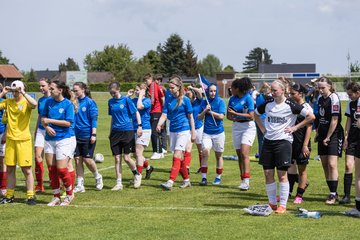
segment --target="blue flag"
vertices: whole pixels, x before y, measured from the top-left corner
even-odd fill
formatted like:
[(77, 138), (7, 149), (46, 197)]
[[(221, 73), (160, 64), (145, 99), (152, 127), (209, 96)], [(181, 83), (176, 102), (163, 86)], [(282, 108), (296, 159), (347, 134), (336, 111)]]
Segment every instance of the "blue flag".
[(205, 91), (207, 90), (210, 85), (210, 83), (205, 77), (200, 74), (199, 73), (199, 78), (202, 86)]

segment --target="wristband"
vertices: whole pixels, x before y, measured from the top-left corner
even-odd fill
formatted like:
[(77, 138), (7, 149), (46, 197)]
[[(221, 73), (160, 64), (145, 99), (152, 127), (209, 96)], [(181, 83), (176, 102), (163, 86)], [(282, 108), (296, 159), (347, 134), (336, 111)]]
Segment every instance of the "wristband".
[(138, 124), (138, 127), (142, 127), (142, 124)]
[(92, 136), (96, 137), (96, 133), (94, 133), (90, 136)]

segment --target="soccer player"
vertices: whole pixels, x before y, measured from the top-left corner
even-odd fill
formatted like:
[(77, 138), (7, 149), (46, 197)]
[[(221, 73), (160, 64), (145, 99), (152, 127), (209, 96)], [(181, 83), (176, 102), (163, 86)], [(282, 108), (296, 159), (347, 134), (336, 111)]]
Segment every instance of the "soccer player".
[(35, 187), (35, 192), (44, 192), (43, 177), (44, 171), (43, 160), (45, 141), (45, 128), (42, 126), (41, 121), (41, 114), (44, 108), (45, 104), (46, 101), (51, 98), (49, 88), (50, 84), (49, 80), (45, 78), (41, 78), (39, 81), (39, 86), (40, 92), (44, 95), (38, 99), (38, 117), (36, 125), (35, 136), (35, 174), (37, 182), (37, 184)]
[[(306, 167), (309, 161), (310, 153), (310, 139), (312, 131), (312, 124), (307, 124), (306, 126), (300, 129), (293, 133), (292, 154), (292, 163), (288, 171), (288, 176), (290, 188), (289, 189), (289, 196), (291, 195), (295, 182), (298, 182), (298, 186), (297, 191), (293, 204), (301, 204), (303, 201), (303, 195), (308, 185), (307, 180), (307, 174)], [(306, 95), (307, 89), (303, 86), (296, 83), (291, 88), (290, 94), (292, 100), (301, 105), (305, 108), (312, 113), (312, 109), (309, 104), (304, 101), (304, 96)], [(295, 124), (297, 124), (304, 120), (304, 117), (298, 114)]]
[[(68, 86), (64, 82), (56, 81), (51, 82), (49, 90), (52, 98), (47, 100), (41, 115), (41, 121), (46, 130), (45, 141), (45, 156), (48, 167), (51, 187), (53, 191), (53, 199), (48, 204), (48, 206), (55, 206), (57, 205), (66, 206), (70, 205), (74, 197), (73, 192), (73, 178), (68, 168), (69, 166), (69, 161), (72, 157), (74, 148), (71, 138), (71, 126), (74, 122), (74, 104), (70, 101), (71, 97), (71, 92)], [(60, 199), (60, 179), (65, 186), (66, 196), (62, 203)]]
[(5, 160), (7, 171), (7, 189), (6, 196), (2, 199), (1, 204), (14, 203), (14, 191), (16, 180), (16, 164), (20, 167), (26, 179), (27, 199), (27, 205), (35, 205), (36, 203), (34, 196), (34, 180), (32, 170), (32, 142), (29, 127), (30, 118), (32, 109), (36, 108), (37, 104), (36, 100), (26, 93), (23, 82), (17, 80), (11, 83), (11, 87), (5, 86), (0, 94), (0, 98), (3, 98), (10, 90), (13, 94), (14, 98), (5, 99), (4, 101), (0, 102), (0, 110), (4, 109), (6, 111), (7, 125), (6, 135)]
[(162, 113), (163, 105), (165, 101), (165, 93), (163, 92), (163, 88), (158, 85), (151, 74), (146, 74), (143, 79), (146, 84), (147, 84), (152, 106), (150, 111), (152, 132), (151, 139), (153, 151), (153, 154), (150, 159), (160, 159), (164, 157), (161, 144), (161, 133), (157, 133), (156, 129), (159, 120)]
[(132, 115), (136, 115), (138, 125), (137, 132), (137, 136), (141, 138), (142, 132), (142, 126), (141, 117), (136, 107), (129, 97), (121, 96), (120, 89), (120, 85), (117, 81), (109, 84), (109, 92), (112, 97), (108, 102), (108, 114), (111, 115), (110, 135), (109, 137), (111, 150), (115, 160), (116, 185), (110, 190), (114, 191), (123, 190), (122, 179), (122, 157), (125, 161), (134, 175), (134, 188), (140, 187), (142, 175), (137, 171), (136, 164), (130, 157), (131, 149), (134, 138), (133, 122)]
[(169, 89), (171, 93), (171, 96), (167, 96), (164, 105), (163, 112), (157, 125), (156, 129), (159, 133), (167, 118), (170, 120), (170, 148), (172, 152), (174, 150), (172, 167), (169, 180), (160, 186), (166, 190), (172, 190), (173, 185), (179, 172), (182, 174), (183, 182), (180, 186), (180, 188), (184, 188), (191, 187), (191, 185), (187, 167), (190, 165), (191, 157), (191, 153), (186, 151), (196, 138), (196, 134), (193, 117), (193, 112), (190, 99), (184, 95), (184, 87), (181, 78), (178, 76), (171, 76), (169, 84)]
[(345, 152), (346, 156), (345, 161), (344, 186), (344, 197), (338, 202), (341, 204), (350, 204), (350, 192), (351, 186), (353, 179), (353, 174), (352, 174), (354, 166), (355, 160), (355, 153), (357, 145), (358, 140), (360, 135), (360, 131), (357, 127), (357, 120), (356, 115), (359, 110), (357, 108), (360, 95), (360, 84), (356, 82), (351, 82), (346, 86), (346, 90), (350, 100), (347, 106), (345, 114), (347, 118), (345, 129), (345, 135), (343, 148)]
[(316, 139), (318, 143), (318, 155), (320, 155), (321, 160), (326, 180), (330, 193), (325, 203), (329, 205), (332, 205), (336, 203), (338, 198), (337, 190), (338, 184), (338, 159), (342, 154), (342, 149), (344, 134), (341, 124), (341, 107), (340, 100), (333, 87), (333, 83), (327, 77), (322, 77), (318, 79), (318, 87), (321, 96), (318, 101), (318, 105), (319, 111), (318, 116), (318, 123)]
[(253, 86), (250, 78), (245, 77), (240, 79), (235, 79), (232, 83), (231, 87), (233, 96), (230, 97), (228, 105), (227, 114), (227, 118), (233, 122), (232, 129), (232, 133), (233, 145), (239, 160), (238, 161), (240, 171), (240, 175), (241, 181), (239, 187), (240, 190), (245, 191), (249, 190), (250, 186), (250, 163), (249, 154), (255, 138), (256, 134), (256, 126), (254, 120), (254, 102), (250, 94), (250, 90), (253, 89)]
[[(286, 212), (286, 206), (289, 195), (289, 184), (287, 176), (287, 171), (291, 163), (293, 138), (292, 133), (303, 127), (315, 119), (315, 116), (304, 107), (286, 98), (289, 88), (288, 83), (280, 79), (271, 82), (272, 98), (268, 100), (263, 104), (257, 107), (255, 111), (255, 120), (261, 130), (264, 134), (264, 140), (259, 162), (263, 167), (266, 185), (266, 190), (269, 202), (269, 206), (278, 213), (282, 214)], [(277, 206), (277, 202), (276, 197), (277, 187), (274, 176), (276, 167), (279, 182), (280, 206)], [(306, 118), (296, 125), (294, 125), (298, 114), (302, 115)], [(263, 112), (267, 114), (264, 125), (259, 117)]]
[(77, 99), (78, 106), (78, 110), (75, 115), (75, 130), (76, 142), (75, 159), (76, 163), (77, 185), (74, 190), (75, 193), (79, 192), (80, 193), (85, 192), (84, 181), (84, 168), (83, 163), (85, 163), (88, 168), (92, 173), (95, 179), (96, 185), (95, 184), (96, 190), (102, 190), (103, 186), (103, 179), (101, 174), (99, 174), (95, 161), (93, 159), (94, 152), (96, 144), (96, 138), (98, 113), (98, 109), (95, 101), (91, 98), (91, 94), (88, 86), (84, 83), (80, 82), (76, 82), (73, 86), (73, 91)]
[(199, 184), (203, 186), (207, 185), (207, 180), (208, 160), (211, 148), (215, 151), (216, 165), (216, 177), (212, 184), (215, 185), (219, 185), (221, 182), (221, 177), (223, 170), (223, 159), (222, 154), (224, 150), (225, 139), (225, 135), (223, 123), (223, 120), (225, 116), (226, 109), (226, 105), (223, 99), (218, 96), (217, 86), (213, 84), (210, 84), (206, 91), (208, 102), (204, 100), (201, 105), (201, 112), (198, 116), (199, 121), (204, 119), (204, 129), (202, 147), (202, 156), (201, 171), (202, 179)]
[[(4, 110), (3, 108), (0, 112), (0, 119), (4, 119), (2, 118), (4, 117), (5, 122), (1, 121), (0, 122), (0, 141), (1, 139), (0, 146), (0, 197), (5, 197), (6, 195), (6, 165), (4, 159), (5, 153), (6, 131), (6, 115)], [(0, 102), (4, 101), (6, 98), (6, 96), (2, 96), (4, 97), (0, 98)], [(0, 82), (0, 92), (4, 91), (3, 90), (3, 86)]]

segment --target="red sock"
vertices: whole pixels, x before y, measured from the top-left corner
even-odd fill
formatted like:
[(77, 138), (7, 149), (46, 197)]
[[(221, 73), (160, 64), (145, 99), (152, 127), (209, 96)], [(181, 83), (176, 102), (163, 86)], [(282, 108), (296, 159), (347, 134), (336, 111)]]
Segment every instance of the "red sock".
[(243, 173), (245, 174), (241, 174), (241, 178), (242, 180), (246, 178), (250, 178), (250, 173)]
[(0, 172), (0, 189), (6, 189), (6, 181), (7, 173), (5, 172)]
[(148, 162), (149, 161), (145, 159), (143, 166), (145, 168), (147, 168), (149, 164)]
[(72, 188), (73, 190), (75, 186), (76, 174), (76, 173), (74, 169), (73, 171), (69, 172), (71, 177)]
[(191, 152), (184, 152), (184, 161), (187, 167), (190, 167), (191, 157)]
[(202, 165), (201, 169), (201, 173), (207, 173), (208, 171), (208, 167), (203, 167)]
[(39, 162), (35, 161), (35, 174), (37, 182), (38, 187), (39, 186), (43, 186), (43, 175), (44, 171), (43, 162)]
[(73, 190), (72, 185), (72, 178), (68, 170), (68, 168), (58, 168), (57, 170), (58, 174), (60, 177), (66, 189), (67, 196), (68, 195), (72, 195)]
[(143, 168), (143, 166), (137, 165), (136, 168), (137, 166), (137, 171), (141, 174), (142, 174)]
[(175, 181), (180, 169), (181, 164), (181, 160), (182, 159), (178, 158), (173, 157), (173, 162), (171, 171), (170, 176), (170, 180)]
[(186, 163), (184, 159), (182, 162), (181, 160), (180, 173), (181, 175), (184, 180), (189, 179), (188, 169)]
[(218, 175), (222, 174), (223, 170), (223, 168), (216, 168), (216, 174), (220, 174)]
[[(59, 189), (60, 187), (60, 183), (59, 178), (57, 173), (57, 169), (56, 166), (48, 166), (48, 170), (50, 182), (50, 185), (53, 190)], [(54, 193), (54, 197), (59, 197), (60, 199), (60, 193), (56, 193), (55, 195)]]

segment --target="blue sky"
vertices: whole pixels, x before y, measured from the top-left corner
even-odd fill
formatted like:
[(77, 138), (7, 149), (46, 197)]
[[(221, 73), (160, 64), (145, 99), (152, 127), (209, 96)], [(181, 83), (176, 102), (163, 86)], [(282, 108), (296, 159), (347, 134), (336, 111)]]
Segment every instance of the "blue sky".
[(238, 71), (242, 70), (243, 63), (250, 50), (256, 47), (267, 48), (275, 63), (316, 63), (318, 72), (323, 73), (346, 74), (348, 63), (346, 57), (349, 49), (351, 62), (360, 61), (360, 33), (359, 29), (360, 17), (360, 0), (253, 0), (249, 1), (235, 0), (57, 0), (51, 1), (45, 0), (0, 0), (1, 18), (0, 51), (23, 71), (32, 68), (36, 70), (57, 69), (60, 62), (64, 62), (66, 58), (71, 57), (82, 67), (85, 55), (96, 50), (102, 50), (105, 45), (127, 44), (137, 58), (142, 57), (148, 50), (153, 49), (160, 43), (164, 43), (171, 33), (178, 33), (185, 41), (190, 40), (200, 60), (210, 53), (217, 56), (224, 66), (231, 65)]

